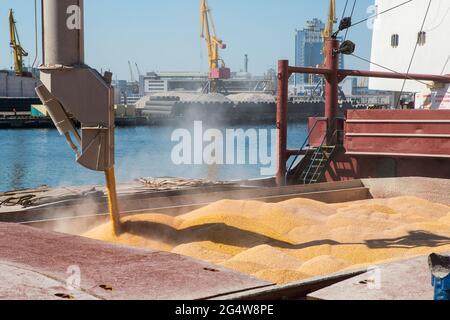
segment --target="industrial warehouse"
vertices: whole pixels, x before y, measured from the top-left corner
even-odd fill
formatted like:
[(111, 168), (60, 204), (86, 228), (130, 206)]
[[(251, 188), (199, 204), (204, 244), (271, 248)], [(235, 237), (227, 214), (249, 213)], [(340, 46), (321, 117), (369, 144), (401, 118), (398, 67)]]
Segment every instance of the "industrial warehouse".
[[(159, 53), (162, 68), (173, 62), (173, 70), (141, 72), (143, 63), (131, 58), (98, 57), (98, 46), (110, 46), (106, 37), (92, 42), (96, 3), (82, 0), (29, 0), (27, 7), (8, 8), (1, 4), (0, 15), (9, 13), (10, 69), (0, 72), (0, 134), (4, 139), (4, 162), (0, 179), (0, 300), (113, 300), (228, 301), (234, 307), (215, 310), (207, 305), (177, 304), (170, 310), (172, 316), (277, 316), (276, 303), (284, 299), (294, 303), (318, 301), (450, 300), (450, 46), (441, 40), (450, 27), (450, 3), (444, 0), (366, 0), (369, 10), (356, 0), (329, 0), (311, 5), (299, 28), (277, 37), (293, 40), (295, 57), (290, 61), (280, 48), (272, 48), (275, 59), (263, 63), (255, 56), (221, 38), (218, 31), (234, 29), (220, 18), (237, 5), (216, 0), (192, 0), (196, 9), (196, 37), (206, 58), (201, 71), (188, 71), (196, 62), (183, 61), (179, 64)], [(23, 31), (18, 9), (29, 11), (27, 24), (35, 29), (32, 37)], [(29, 43), (36, 42), (35, 58), (24, 47), (22, 32)], [(247, 50), (256, 45), (269, 50), (270, 44), (253, 42)], [(161, 47), (174, 45), (160, 35)], [(326, 19), (313, 18), (319, 7)], [(234, 308), (238, 302), (250, 302), (250, 306)], [(125, 73), (130, 79), (119, 80)]]

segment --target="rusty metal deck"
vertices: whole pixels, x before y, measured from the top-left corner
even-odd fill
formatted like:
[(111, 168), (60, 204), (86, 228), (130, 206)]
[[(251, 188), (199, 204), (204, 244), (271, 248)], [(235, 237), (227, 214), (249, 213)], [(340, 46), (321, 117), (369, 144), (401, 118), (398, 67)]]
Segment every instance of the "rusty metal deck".
[[(70, 294), (73, 298), (84, 299), (183, 300), (205, 299), (272, 285), (249, 276), (186, 257), (167, 253), (132, 248), (109, 244), (79, 237), (49, 232), (17, 224), (0, 223), (0, 299), (56, 299)], [(75, 269), (79, 268), (81, 277), (81, 290), (69, 291), (66, 287), (66, 282), (70, 275), (68, 271), (71, 266)]]

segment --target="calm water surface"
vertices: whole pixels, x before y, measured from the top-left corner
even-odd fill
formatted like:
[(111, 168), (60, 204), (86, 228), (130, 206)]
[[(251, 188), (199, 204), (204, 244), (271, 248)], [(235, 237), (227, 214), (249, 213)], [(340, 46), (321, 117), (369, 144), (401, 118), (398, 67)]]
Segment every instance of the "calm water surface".
[[(4, 191), (36, 187), (41, 185), (56, 186), (69, 186), (95, 184), (104, 184), (103, 174), (85, 169), (76, 163), (74, 155), (63, 137), (59, 136), (57, 130), (47, 129), (30, 129), (28, 130), (0, 130), (0, 191)], [(172, 176), (190, 178), (207, 178), (210, 171), (207, 165), (175, 165), (171, 159), (172, 149), (177, 143), (171, 141), (171, 137), (175, 127), (137, 127), (135, 128), (117, 128), (116, 133), (116, 174), (119, 182), (128, 182), (141, 177), (153, 177)], [(260, 165), (221, 165), (213, 169), (217, 179), (224, 180), (245, 179), (261, 177)], [(307, 128), (306, 124), (292, 124), (289, 128), (289, 148), (301, 147), (307, 135)], [(244, 129), (275, 129), (271, 126), (238, 126)], [(254, 151), (255, 145), (247, 146), (247, 150)]]

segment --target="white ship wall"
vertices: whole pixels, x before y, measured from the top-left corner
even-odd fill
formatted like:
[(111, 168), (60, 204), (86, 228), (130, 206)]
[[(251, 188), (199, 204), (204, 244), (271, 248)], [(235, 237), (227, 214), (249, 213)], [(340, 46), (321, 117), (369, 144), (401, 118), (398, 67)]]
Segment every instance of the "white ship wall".
[(447, 85), (442, 88), (426, 89), (420, 93), (416, 93), (415, 98), (415, 109), (450, 109), (450, 85)]
[(35, 89), (39, 82), (39, 80), (33, 78), (19, 77), (14, 75), (10, 75), (5, 72), (0, 72), (0, 97), (37, 97), (36, 92), (35, 94)]
[[(429, 1), (425, 0), (416, 0), (392, 11), (378, 16), (374, 22), (374, 29), (371, 61), (399, 72), (407, 72), (408, 68), (418, 37)], [(426, 43), (422, 46), (418, 46), (410, 73), (445, 74), (450, 74), (450, 43), (449, 39), (450, 27), (450, 0), (432, 0), (430, 9), (424, 29), (426, 33)], [(378, 90), (401, 91), (404, 80), (379, 79), (371, 78), (369, 84), (370, 89)], [(377, 12), (381, 12), (404, 2), (406, 0), (376, 0)], [(426, 86), (416, 81), (407, 81), (404, 91), (417, 93), (426, 92)], [(395, 34), (399, 34), (399, 44), (397, 48), (393, 48), (391, 44), (391, 37)], [(372, 64), (371, 71), (387, 71)]]

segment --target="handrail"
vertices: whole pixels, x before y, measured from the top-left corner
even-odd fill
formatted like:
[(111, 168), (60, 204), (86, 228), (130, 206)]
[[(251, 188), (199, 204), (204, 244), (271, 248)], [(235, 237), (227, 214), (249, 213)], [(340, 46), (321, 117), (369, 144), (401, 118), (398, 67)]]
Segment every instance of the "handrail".
[[(331, 128), (327, 128), (327, 131), (320, 145), (315, 151), (313, 156), (316, 157), (317, 155), (318, 150), (322, 150), (325, 144), (328, 140), (329, 134)], [(319, 121), (317, 121), (311, 130), (311, 131), (307, 139), (304, 144), (300, 150), (300, 153), (303, 149), (316, 126)], [(286, 174), (286, 178), (288, 174), (291, 174), (293, 165), (298, 158), (299, 154), (298, 154), (293, 162), (292, 162), (290, 167)], [(336, 137), (339, 132), (342, 132), (342, 130), (335, 130), (331, 136), (331, 140), (332, 140)], [(311, 164), (309, 165), (307, 174), (310, 172), (311, 168)], [(299, 166), (296, 171), (295, 170), (294, 175), (298, 174)], [(317, 173), (317, 169), (314, 174), (315, 176)], [(336, 117), (335, 120), (337, 119)]]
[[(326, 142), (327, 142), (328, 134), (327, 134), (322, 141), (321, 145), (315, 150), (314, 157), (314, 161), (319, 151), (319, 150), (323, 150), (323, 148)], [(306, 178), (309, 173), (310, 173), (312, 166), (313, 161), (312, 161), (304, 178), (303, 181), (306, 185)], [(316, 176), (318, 172), (318, 168), (322, 165), (323, 159), (322, 159), (316, 169), (313, 175), (314, 178)], [(331, 137), (330, 141), (332, 141), (334, 138), (341, 130), (335, 130), (332, 136)]]
[[(297, 160), (298, 158), (301, 154), (306, 145), (309, 141), (319, 121), (316, 121), (314, 125), (309, 132), (309, 133), (303, 144), (296, 155), (288, 170), (287, 171), (287, 175), (292, 169), (294, 164)], [(328, 135), (330, 128), (327, 128), (327, 130), (324, 140), (328, 137)], [(339, 118), (337, 117), (333, 119), (333, 122), (337, 120)], [(332, 138), (334, 136), (333, 134)], [(323, 145), (323, 140), (322, 143)]]
[(305, 140), (303, 144), (296, 155), (287, 172), (289, 173), (291, 171), (294, 164), (297, 160), (303, 150), (309, 141), (311, 137), (311, 136), (314, 131), (316, 127), (319, 122), (320, 121), (316, 121), (314, 125), (309, 132), (308, 135)]

